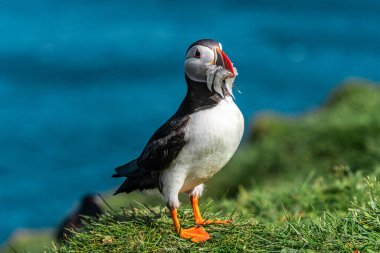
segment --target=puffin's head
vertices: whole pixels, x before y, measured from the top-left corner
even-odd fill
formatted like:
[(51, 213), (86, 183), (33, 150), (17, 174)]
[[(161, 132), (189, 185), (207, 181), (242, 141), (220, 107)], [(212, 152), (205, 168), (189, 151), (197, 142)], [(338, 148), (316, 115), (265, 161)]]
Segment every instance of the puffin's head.
[(185, 72), (188, 78), (194, 81), (199, 82), (206, 82), (208, 73), (207, 73), (211, 66), (219, 66), (229, 71), (231, 75), (228, 77), (234, 77), (236, 74), (232, 63), (226, 54), (222, 50), (222, 46), (219, 42), (209, 39), (203, 39), (197, 41), (190, 45), (186, 53), (185, 68)]
[(199, 84), (205, 83), (210, 91), (219, 94), (223, 99), (227, 95), (234, 97), (232, 93), (232, 87), (235, 86), (233, 82), (238, 74), (236, 68), (234, 68), (232, 63), (226, 54), (222, 50), (222, 44), (210, 39), (202, 39), (191, 44), (186, 53), (185, 68), (186, 79), (188, 83), (194, 84), (201, 83)]

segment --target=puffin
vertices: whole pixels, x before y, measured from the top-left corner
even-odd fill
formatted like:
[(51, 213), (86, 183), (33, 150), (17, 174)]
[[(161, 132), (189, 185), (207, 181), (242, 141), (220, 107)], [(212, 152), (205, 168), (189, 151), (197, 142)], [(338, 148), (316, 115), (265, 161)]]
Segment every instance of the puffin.
[(67, 240), (75, 234), (71, 231), (80, 228), (84, 226), (83, 217), (93, 217), (97, 218), (103, 214), (103, 210), (97, 200), (96, 195), (92, 194), (86, 194), (82, 199), (79, 208), (69, 216), (65, 218), (59, 226), (57, 230), (56, 239), (60, 242), (64, 243), (69, 241)]
[[(198, 200), (202, 195), (205, 188), (204, 184), (228, 162), (236, 151), (241, 141), (244, 130), (244, 120), (243, 115), (234, 101), (233, 89), (237, 70), (227, 55), (222, 49), (222, 44), (212, 39), (201, 39), (191, 44), (186, 52), (184, 68), (187, 87), (187, 92), (177, 111), (152, 135), (139, 157), (123, 165), (116, 168), (113, 177), (127, 177), (114, 194), (127, 193), (137, 190), (142, 191), (156, 189), (160, 192), (170, 212), (176, 233), (182, 238), (189, 239), (193, 242), (204, 242), (212, 238), (202, 226), (214, 223), (219, 224), (227, 224), (232, 220), (203, 220), (198, 204)], [(179, 193), (188, 193), (193, 210), (196, 227), (182, 228), (178, 216), (178, 209), (180, 205), (178, 197)]]

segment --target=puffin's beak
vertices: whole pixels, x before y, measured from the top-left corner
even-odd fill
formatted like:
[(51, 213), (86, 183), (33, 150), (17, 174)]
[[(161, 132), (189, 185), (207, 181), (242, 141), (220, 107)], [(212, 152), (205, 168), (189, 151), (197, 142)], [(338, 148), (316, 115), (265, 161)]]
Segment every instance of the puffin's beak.
[(223, 66), (225, 69), (229, 70), (232, 74), (231, 78), (232, 77), (236, 76), (235, 75), (234, 69), (231, 61), (227, 55), (218, 47), (216, 47), (216, 54), (215, 64), (219, 66)]

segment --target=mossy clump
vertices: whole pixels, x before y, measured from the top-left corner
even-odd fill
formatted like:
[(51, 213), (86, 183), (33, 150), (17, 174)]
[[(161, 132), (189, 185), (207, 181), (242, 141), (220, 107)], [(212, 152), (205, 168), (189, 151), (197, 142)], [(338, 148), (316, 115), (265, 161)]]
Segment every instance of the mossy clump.
[(227, 185), (229, 189), (228, 196), (234, 196), (241, 185), (246, 186), (263, 183), (268, 180), (279, 177), (291, 177), (299, 175), (305, 175), (313, 171), (320, 175), (333, 171), (338, 166), (348, 166), (353, 171), (363, 170), (370, 173), (380, 161), (380, 86), (361, 80), (347, 82), (332, 93), (323, 106), (317, 110), (297, 117), (285, 117), (267, 114), (256, 118), (252, 127), (249, 141), (223, 170), (210, 181), (209, 196), (220, 196), (224, 194)]

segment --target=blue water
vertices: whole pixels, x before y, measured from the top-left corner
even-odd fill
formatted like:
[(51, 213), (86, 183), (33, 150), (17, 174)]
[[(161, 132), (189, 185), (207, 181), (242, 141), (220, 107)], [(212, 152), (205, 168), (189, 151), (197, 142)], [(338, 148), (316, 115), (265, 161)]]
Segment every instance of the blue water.
[(0, 242), (4, 241), (16, 228), (25, 227), (35, 228), (56, 226), (67, 212), (83, 193), (109, 190), (121, 181), (110, 178), (114, 167), (138, 155), (153, 131), (175, 111), (185, 93), (183, 66), (184, 53), (189, 44), (200, 38), (213, 38), (221, 41), (226, 52), (239, 70), (237, 84), (243, 93), (237, 96), (237, 101), (248, 121), (254, 113), (263, 110), (272, 110), (290, 114), (297, 114), (316, 107), (336, 85), (349, 77), (362, 77), (380, 81), (379, 61), (380, 57), (380, 0), (301, 0), (277, 1), (271, 0), (239, 1), (144, 1), (84, 1), (18, 1), (0, 2), (0, 121)]

